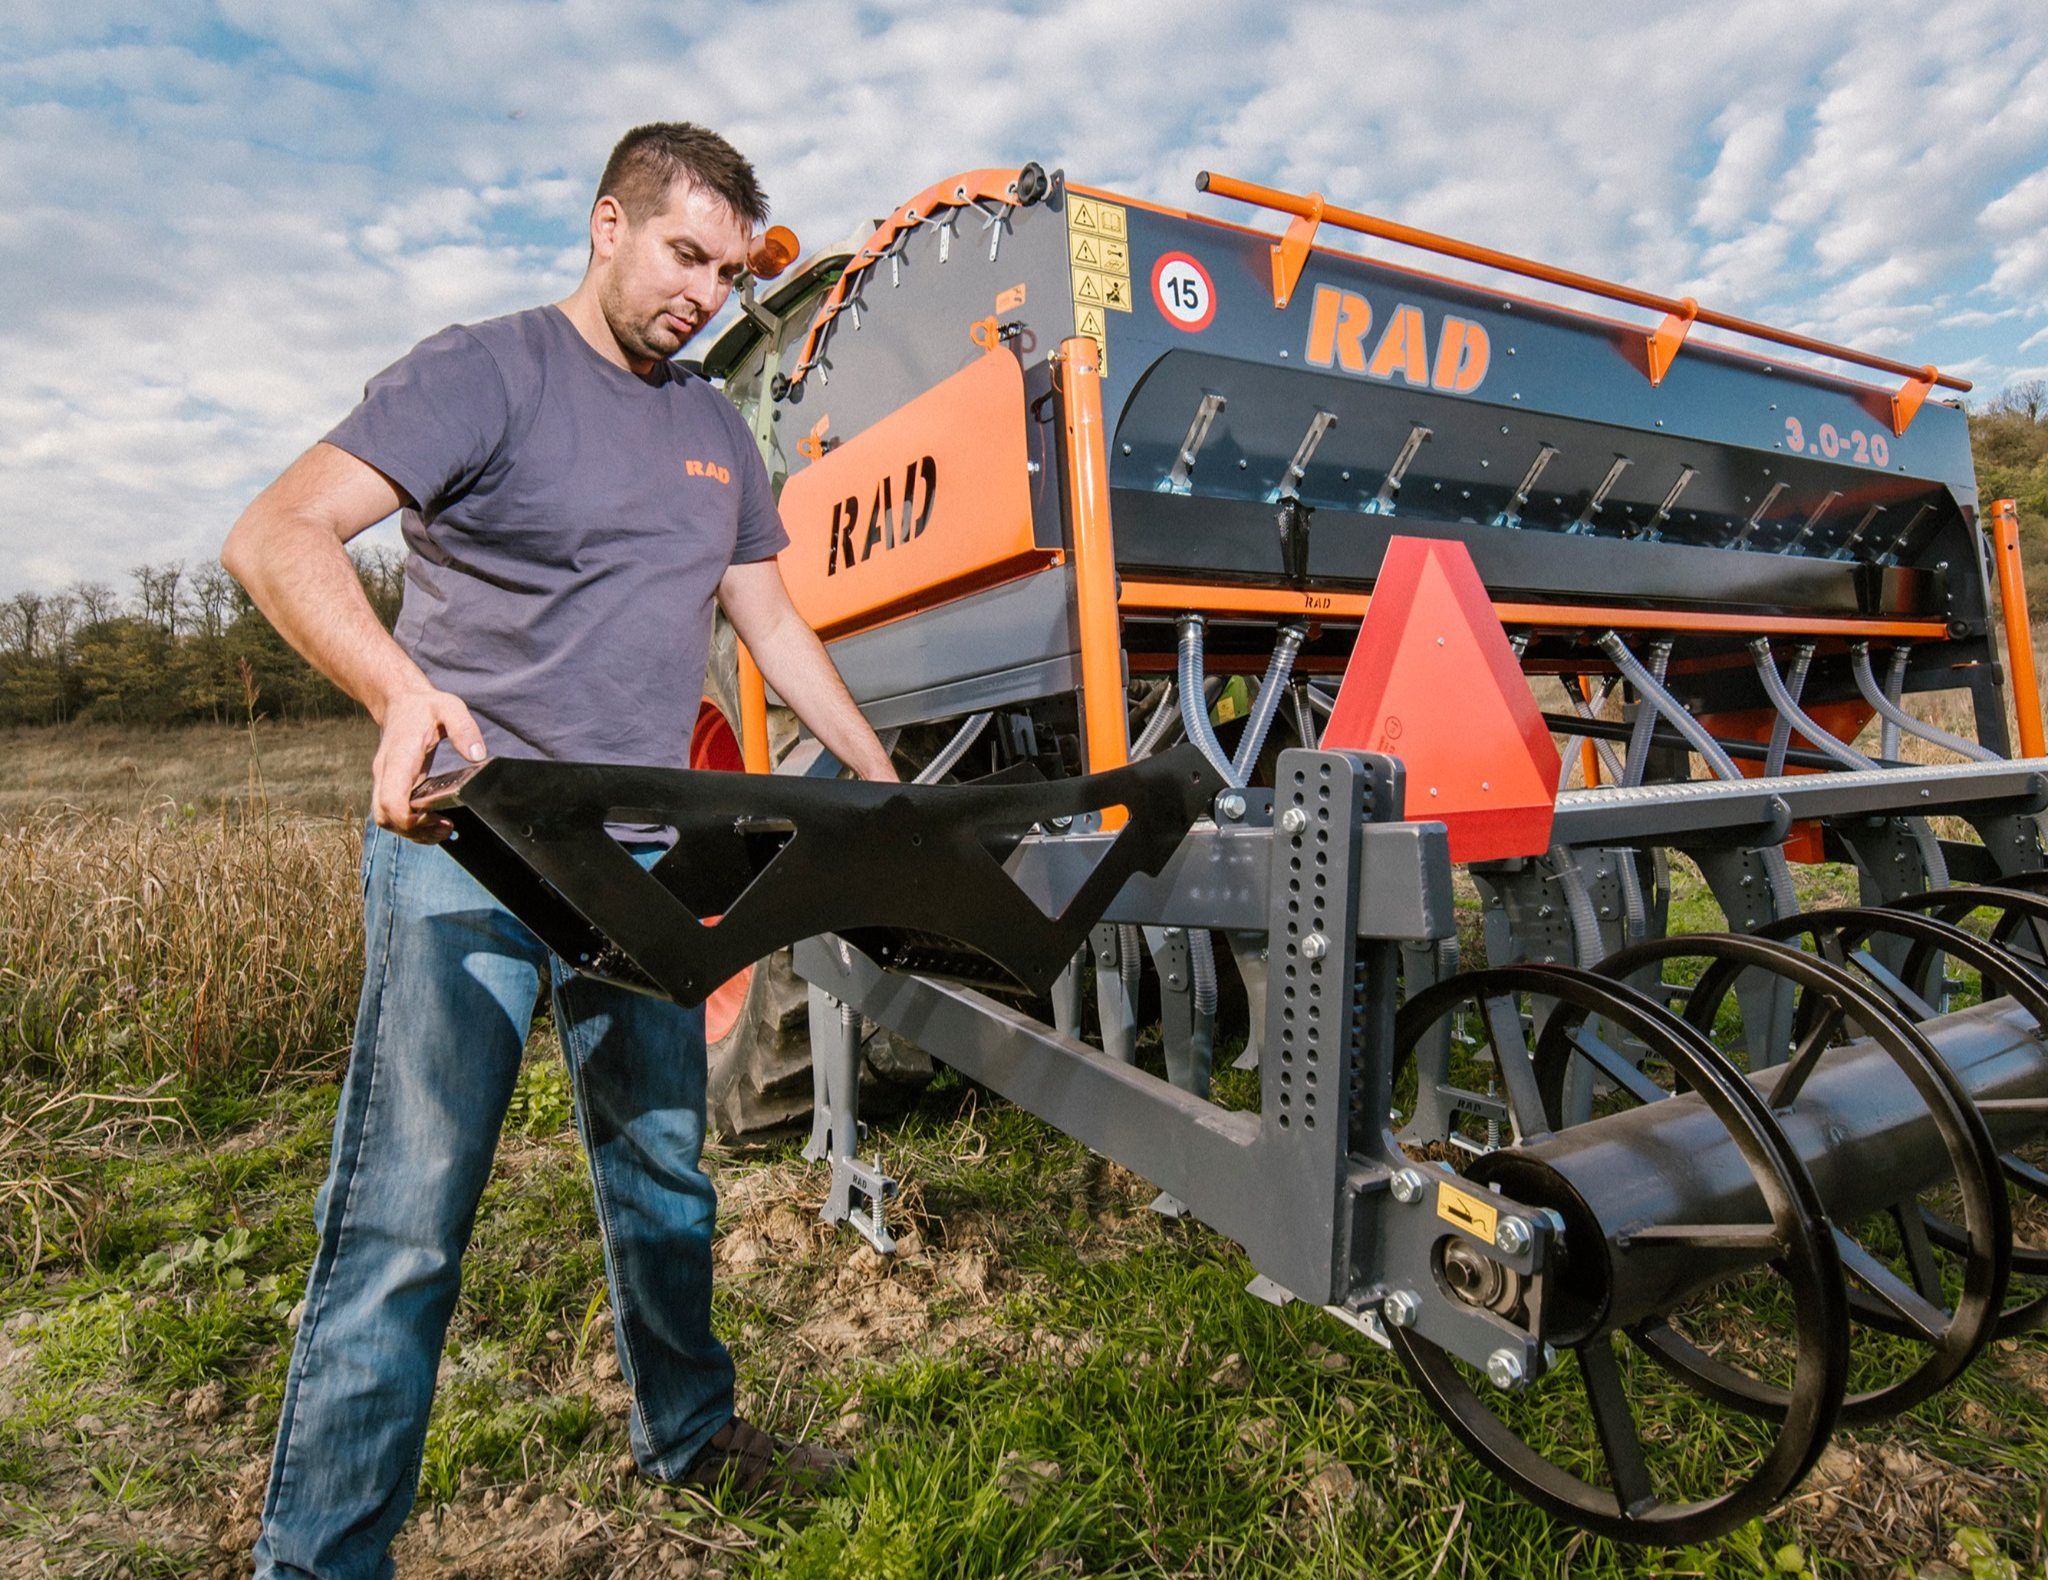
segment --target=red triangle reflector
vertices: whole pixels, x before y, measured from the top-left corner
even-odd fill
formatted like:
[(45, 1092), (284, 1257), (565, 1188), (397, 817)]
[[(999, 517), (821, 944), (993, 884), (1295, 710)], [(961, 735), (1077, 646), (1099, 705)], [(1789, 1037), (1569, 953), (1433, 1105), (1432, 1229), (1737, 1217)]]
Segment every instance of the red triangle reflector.
[(1391, 539), (1321, 745), (1326, 749), (1358, 749), (1398, 756), (1406, 767), (1406, 818), (1447, 824), (1451, 859), (1464, 862), (1536, 855), (1548, 849), (1561, 762), (1548, 730), (1466, 547), (1462, 543), (1398, 536)]

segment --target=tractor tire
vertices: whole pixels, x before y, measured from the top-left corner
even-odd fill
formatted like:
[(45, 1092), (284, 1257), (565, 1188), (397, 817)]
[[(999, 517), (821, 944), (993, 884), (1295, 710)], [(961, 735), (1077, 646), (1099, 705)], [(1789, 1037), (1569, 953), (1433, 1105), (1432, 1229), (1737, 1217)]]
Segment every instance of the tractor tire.
[[(782, 949), (719, 988), (706, 1004), (708, 1120), (724, 1136), (747, 1135), (790, 1123), (807, 1114), (812, 1102), (807, 985), (793, 973), (790, 949)], [(693, 767), (741, 769), (737, 748), (740, 726), (736, 637), (722, 612), (716, 621), (691, 761)], [(928, 1055), (872, 1025), (864, 1044), (864, 1085), (870, 1075), (887, 1087), (916, 1088), (930, 1081), (933, 1071)], [(787, 709), (770, 708), (768, 733), (771, 761), (780, 761), (797, 742), (798, 726)]]
[[(784, 948), (752, 967), (727, 1025), (714, 1028), (707, 1019), (707, 1108), (710, 1125), (729, 1137), (766, 1130), (800, 1119), (812, 1103), (811, 1057), (808, 1037), (807, 986), (792, 970), (790, 950)], [(723, 1034), (714, 1041), (709, 1034), (716, 1028)]]

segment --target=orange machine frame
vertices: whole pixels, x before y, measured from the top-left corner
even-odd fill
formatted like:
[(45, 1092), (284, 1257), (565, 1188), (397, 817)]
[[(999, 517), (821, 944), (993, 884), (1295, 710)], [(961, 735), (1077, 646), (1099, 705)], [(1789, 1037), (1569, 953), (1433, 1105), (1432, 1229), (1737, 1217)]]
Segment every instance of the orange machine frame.
[(1053, 563), (1060, 555), (1034, 541), (1023, 373), (1015, 354), (998, 347), (789, 477), (779, 503), (790, 541), (778, 560), (799, 614), (826, 639), (938, 604)]
[(2048, 751), (2048, 742), (2044, 742), (2043, 716), (2020, 544), (2015, 500), (2005, 499), (1992, 502), (1989, 513), (2018, 734), (2022, 756), (2037, 757)]

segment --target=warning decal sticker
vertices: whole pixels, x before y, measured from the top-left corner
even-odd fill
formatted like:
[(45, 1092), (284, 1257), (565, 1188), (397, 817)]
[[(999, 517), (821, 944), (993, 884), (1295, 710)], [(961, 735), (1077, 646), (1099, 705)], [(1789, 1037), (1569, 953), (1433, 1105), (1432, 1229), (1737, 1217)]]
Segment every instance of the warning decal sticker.
[(1077, 334), (1089, 336), (1097, 342), (1103, 374), (1107, 375), (1106, 314), (1133, 311), (1125, 207), (1070, 193), (1067, 208), (1069, 251)]
[(1498, 1211), (1490, 1202), (1445, 1183), (1438, 1183), (1437, 1210), (1439, 1218), (1485, 1241), (1492, 1242), (1497, 1226)]

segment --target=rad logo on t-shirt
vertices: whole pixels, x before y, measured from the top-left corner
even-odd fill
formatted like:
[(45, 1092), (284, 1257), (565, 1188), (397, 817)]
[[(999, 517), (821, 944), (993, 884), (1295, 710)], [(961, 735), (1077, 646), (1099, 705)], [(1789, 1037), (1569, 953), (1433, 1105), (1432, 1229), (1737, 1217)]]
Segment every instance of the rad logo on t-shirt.
[(686, 475), (690, 477), (704, 477), (725, 485), (730, 484), (730, 474), (728, 468), (713, 462), (690, 459), (684, 462)]

